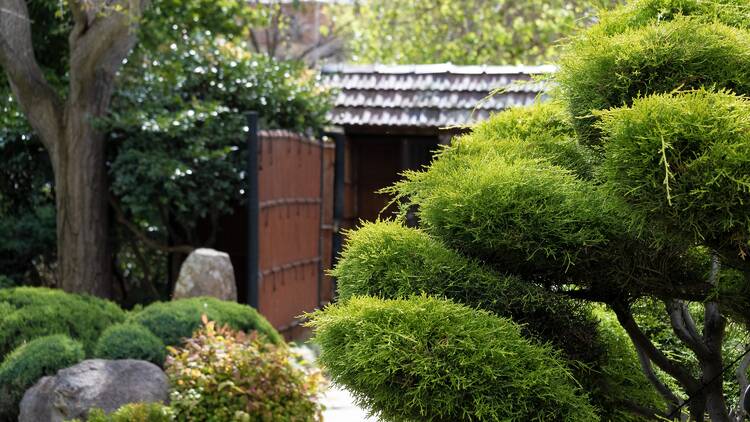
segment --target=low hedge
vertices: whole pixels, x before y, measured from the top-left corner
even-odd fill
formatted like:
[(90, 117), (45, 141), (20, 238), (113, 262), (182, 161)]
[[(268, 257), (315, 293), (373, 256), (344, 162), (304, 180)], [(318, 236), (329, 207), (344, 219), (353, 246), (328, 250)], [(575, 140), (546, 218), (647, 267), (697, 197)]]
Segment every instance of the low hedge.
[(88, 357), (93, 353), (94, 345), (101, 334), (109, 325), (125, 321), (125, 312), (112, 302), (84, 295), (72, 295), (59, 290), (43, 288), (20, 287), (8, 289), (0, 289), (0, 308), (7, 309), (0, 317), (0, 358), (21, 344), (43, 336), (55, 334), (63, 334), (81, 342)]
[(201, 317), (205, 314), (208, 319), (222, 325), (226, 324), (235, 329), (247, 332), (257, 330), (273, 343), (282, 344), (283, 339), (267, 320), (254, 309), (250, 307), (236, 303), (222, 301), (218, 299), (209, 297), (182, 299), (169, 302), (158, 302), (147, 306), (129, 318), (129, 322), (140, 324), (146, 327), (154, 334), (167, 346), (179, 346), (183, 340), (190, 337), (201, 325)]
[(97, 343), (93, 354), (98, 358), (115, 360), (118, 359), (135, 359), (149, 361), (159, 366), (163, 366), (166, 355), (166, 347), (162, 341), (157, 337), (147, 328), (138, 324), (127, 323), (112, 325), (104, 331)]
[(422, 293), (451, 299), (457, 302), (491, 311), (500, 316), (509, 317), (523, 326), (523, 332), (542, 342), (548, 342), (565, 353), (566, 359), (591, 363), (598, 361), (602, 352), (597, 336), (597, 322), (586, 305), (553, 294), (533, 284), (514, 277), (501, 275), (447, 248), (443, 243), (416, 229), (404, 227), (394, 222), (366, 223), (355, 231), (349, 232), (346, 246), (336, 267), (331, 273), (337, 279), (338, 293), (341, 301), (360, 294), (390, 299), (403, 298)]
[(576, 385), (567, 369), (550, 347), (533, 344), (522, 337), (518, 326), (506, 319), (445, 300), (421, 296), (408, 299), (387, 300), (365, 297), (354, 297), (342, 303), (311, 314), (309, 325), (315, 329), (315, 341), (321, 345), (320, 361), (329, 372), (333, 381), (347, 387), (362, 405), (387, 420), (400, 421), (462, 421), (493, 420), (516, 421), (547, 420), (579, 422), (597, 420), (596, 414)]
[(19, 410), (18, 406), (26, 390), (36, 383), (41, 377), (54, 374), (59, 370), (73, 365), (83, 360), (85, 356), (82, 344), (64, 335), (59, 334), (37, 338), (19, 347), (9, 354), (0, 365), (0, 420), (13, 421), (17, 419)]

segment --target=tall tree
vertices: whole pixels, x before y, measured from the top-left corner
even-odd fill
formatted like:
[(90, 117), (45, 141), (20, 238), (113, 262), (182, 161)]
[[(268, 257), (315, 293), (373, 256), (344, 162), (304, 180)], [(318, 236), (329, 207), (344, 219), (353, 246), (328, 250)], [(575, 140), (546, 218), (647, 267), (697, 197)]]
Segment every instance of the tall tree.
[(91, 0), (69, 0), (67, 4), (73, 22), (68, 37), (68, 83), (64, 90), (57, 90), (49, 81), (35, 55), (29, 8), (25, 0), (3, 0), (0, 4), (0, 61), (18, 103), (49, 154), (55, 176), (59, 281), (67, 291), (86, 292), (102, 296), (110, 296), (111, 260), (109, 250), (106, 170), (104, 135), (94, 127), (94, 120), (106, 114), (115, 85), (115, 75), (136, 43), (136, 29), (148, 0), (121, 0), (117, 1)]
[(493, 64), (502, 65), (519, 63), (529, 65), (547, 62), (556, 54), (558, 41), (572, 34), (574, 30), (591, 22), (598, 8), (607, 6), (616, 2), (611, 0), (544, 1), (540, 0), (515, 1), (511, 0), (417, 0), (406, 2), (386, 0), (361, 0), (354, 2), (354, 7), (341, 7), (336, 10), (339, 19), (351, 23), (348, 47), (354, 61), (364, 63), (432, 63), (451, 62), (455, 64)]

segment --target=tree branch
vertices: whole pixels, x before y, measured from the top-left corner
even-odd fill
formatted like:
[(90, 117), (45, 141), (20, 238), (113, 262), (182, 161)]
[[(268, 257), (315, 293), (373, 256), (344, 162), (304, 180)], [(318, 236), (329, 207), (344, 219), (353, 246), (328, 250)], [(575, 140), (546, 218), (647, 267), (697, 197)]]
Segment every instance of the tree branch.
[[(735, 373), (739, 387), (739, 399), (736, 407), (733, 413), (735, 415), (744, 415), (744, 411), (742, 407), (741, 399), (743, 394), (750, 384), (747, 373), (750, 366), (750, 354), (746, 354), (742, 359)], [(750, 345), (745, 344), (746, 350)], [(738, 417), (737, 420), (745, 420)]]
[(650, 360), (643, 349), (639, 344), (635, 344), (635, 347), (640, 364), (643, 371), (647, 378), (667, 402), (675, 406), (679, 406), (682, 402), (667, 385), (660, 380), (654, 371)]
[(673, 330), (679, 339), (689, 347), (699, 358), (704, 359), (710, 358), (711, 352), (703, 342), (687, 306), (683, 301), (677, 300), (665, 300), (666, 312), (668, 313)]
[(642, 350), (649, 359), (663, 370), (673, 377), (689, 392), (700, 390), (701, 383), (696, 379), (683, 367), (678, 363), (670, 359), (657, 349), (647, 336), (640, 329), (634, 319), (628, 305), (621, 303), (616, 303), (611, 306), (617, 317), (621, 325), (626, 331), (634, 345)]
[(46, 79), (34, 55), (31, 32), (31, 24), (25, 0), (0, 0), (0, 64), (4, 68), (14, 94), (30, 124), (40, 137), (43, 144), (50, 154), (54, 168), (57, 167), (56, 149), (59, 141), (62, 127), (62, 101)]

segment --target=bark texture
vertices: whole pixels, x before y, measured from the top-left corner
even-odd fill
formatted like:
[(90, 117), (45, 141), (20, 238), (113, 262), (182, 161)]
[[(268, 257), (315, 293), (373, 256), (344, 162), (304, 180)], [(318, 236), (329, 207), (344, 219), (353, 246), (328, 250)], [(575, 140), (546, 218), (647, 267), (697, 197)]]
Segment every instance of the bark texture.
[(0, 0), (0, 60), (19, 105), (50, 155), (55, 176), (58, 246), (58, 279), (63, 289), (73, 292), (82, 292), (108, 297), (111, 293), (111, 257), (108, 232), (108, 190), (105, 165), (105, 146), (103, 136), (93, 125), (94, 120), (105, 115), (114, 89), (116, 73), (136, 42), (136, 27), (147, 0), (68, 0), (74, 26), (69, 36), (70, 60), (68, 96), (62, 99), (47, 81), (34, 55), (28, 10), (26, 0)]

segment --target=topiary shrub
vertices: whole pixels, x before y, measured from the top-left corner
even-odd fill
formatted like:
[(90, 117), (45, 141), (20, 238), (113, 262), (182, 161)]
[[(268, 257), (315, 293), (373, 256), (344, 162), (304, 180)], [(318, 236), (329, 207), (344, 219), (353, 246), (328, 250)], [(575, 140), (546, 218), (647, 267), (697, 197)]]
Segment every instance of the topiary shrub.
[(592, 421), (598, 419), (585, 394), (579, 391), (565, 365), (549, 347), (534, 344), (523, 338), (517, 325), (506, 319), (445, 300), (421, 296), (409, 299), (387, 300), (365, 297), (354, 297), (345, 302), (311, 314), (309, 325), (315, 329), (315, 340), (321, 347), (320, 361), (329, 372), (333, 381), (347, 387), (362, 405), (387, 421), (465, 421), (488, 420), (521, 421), (537, 420), (574, 421)]
[[(112, 413), (108, 415), (101, 409), (92, 409), (86, 421), (89, 422), (168, 422), (173, 421), (172, 412), (170, 408), (158, 403), (132, 403), (124, 406)], [(77, 419), (70, 422), (80, 422)]]
[(288, 347), (274, 345), (256, 331), (248, 335), (232, 330), (227, 327), (216, 328), (214, 322), (204, 321), (205, 325), (187, 340), (183, 348), (171, 349), (166, 365), (166, 372), (171, 381), (170, 404), (177, 420), (190, 420), (212, 422), (220, 422), (232, 420), (247, 421), (306, 421), (321, 420), (321, 410), (317, 400), (320, 376), (317, 372), (306, 372), (292, 364), (292, 356)]
[(9, 421), (16, 421), (19, 410), (18, 406), (25, 392), (42, 377), (55, 374), (58, 370), (72, 366), (84, 359), (85, 355), (82, 344), (64, 335), (59, 334), (34, 339), (30, 342), (20, 346), (7, 356), (0, 366), (0, 420)]
[(567, 271), (585, 268), (591, 252), (605, 247), (611, 234), (626, 231), (617, 215), (619, 203), (611, 200), (590, 182), (578, 178), (567, 169), (533, 158), (506, 157), (501, 155), (477, 154), (455, 161), (450, 157), (441, 164), (432, 166), (424, 172), (406, 174), (408, 178), (395, 186), (403, 202), (402, 211), (416, 205), (422, 229), (463, 254), (486, 261), (505, 272), (515, 272), (519, 275), (548, 273), (551, 278)]
[(0, 356), (4, 356), (19, 345), (36, 338), (53, 334), (64, 334), (82, 343), (88, 357), (93, 353), (94, 345), (101, 334), (109, 325), (125, 321), (125, 313), (118, 306), (111, 302), (85, 295), (75, 295), (52, 289), (27, 287), (20, 287), (8, 289), (0, 289), (0, 303), (11, 310), (0, 316)]
[(692, 92), (656, 95), (635, 100), (632, 106), (603, 112), (600, 127), (604, 136), (607, 159), (604, 167), (609, 185), (630, 203), (638, 206), (648, 218), (677, 228), (692, 238), (704, 238), (710, 242), (722, 237), (730, 237), (738, 240), (750, 238), (750, 206), (750, 117), (750, 101), (727, 92), (712, 93), (703, 89)]
[(346, 246), (336, 267), (331, 273), (337, 279), (338, 293), (341, 301), (360, 294), (390, 299), (403, 298), (422, 293), (439, 297), (446, 297), (454, 301), (493, 312), (500, 316), (509, 317), (523, 326), (523, 331), (538, 340), (549, 341), (557, 348), (564, 351), (567, 359), (592, 363), (598, 360), (602, 351), (596, 335), (596, 322), (587, 307), (553, 294), (536, 285), (492, 271), (446, 247), (443, 243), (416, 229), (406, 228), (395, 222), (364, 223), (357, 231), (349, 231)]
[(707, 23), (703, 20), (676, 15), (672, 21), (660, 22), (608, 36), (594, 29), (577, 40), (561, 60), (559, 71), (555, 77), (560, 86), (562, 96), (566, 101), (582, 143), (599, 144), (600, 133), (595, 127), (596, 119), (591, 112), (631, 104), (635, 98), (656, 93), (667, 93), (677, 89), (695, 89), (703, 87), (728, 88), (739, 94), (750, 94), (750, 61), (746, 60), (750, 53), (750, 32), (715, 22)]
[(201, 316), (205, 315), (211, 320), (221, 324), (225, 324), (235, 329), (247, 332), (257, 330), (269, 340), (277, 344), (283, 343), (283, 339), (264, 317), (251, 307), (210, 297), (201, 297), (197, 298), (182, 299), (169, 302), (157, 302), (145, 307), (130, 317), (129, 321), (145, 326), (168, 346), (175, 346), (180, 345), (183, 339), (191, 337), (194, 331), (201, 327)]
[(145, 360), (153, 363), (159, 366), (163, 366), (166, 355), (166, 345), (148, 329), (142, 325), (130, 323), (124, 323), (111, 326), (104, 331), (96, 344), (94, 355), (99, 358), (106, 359), (132, 359)]

